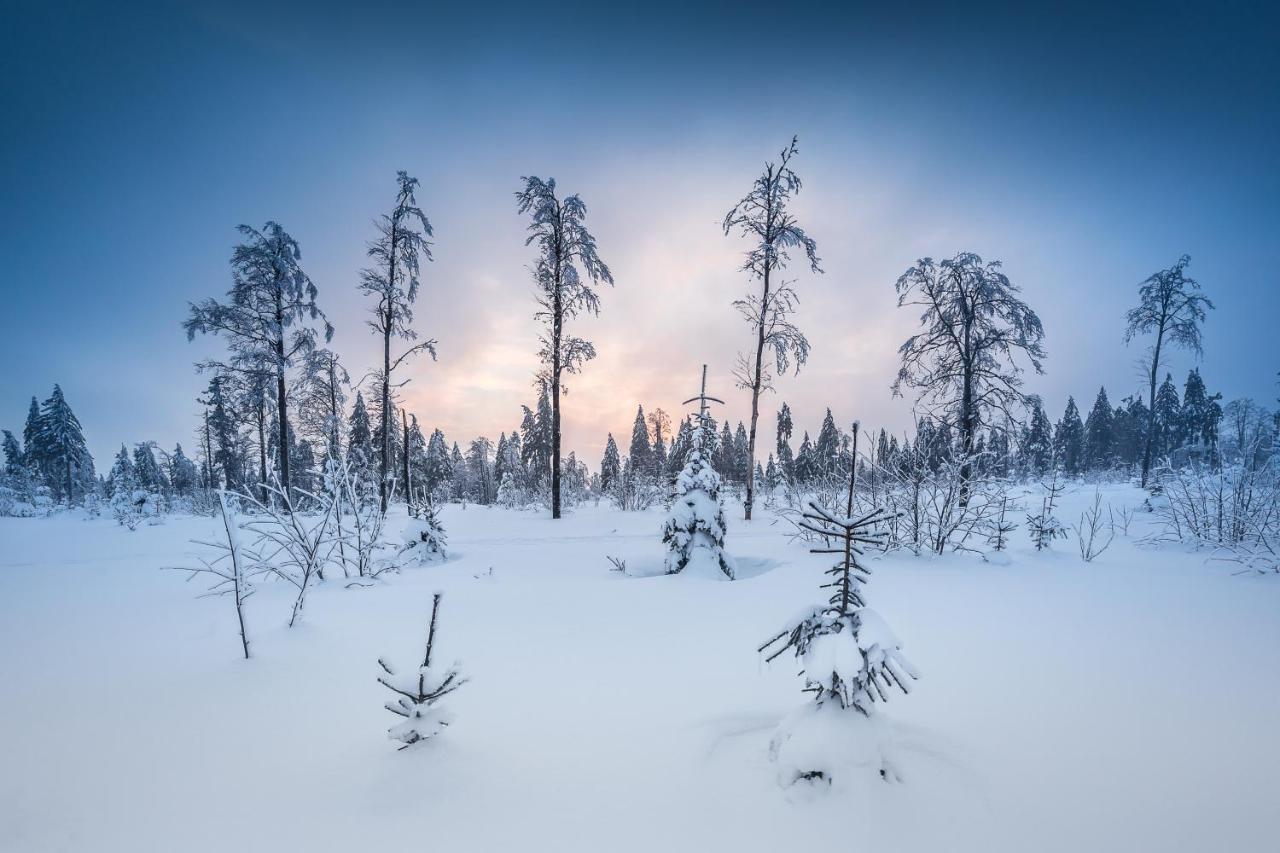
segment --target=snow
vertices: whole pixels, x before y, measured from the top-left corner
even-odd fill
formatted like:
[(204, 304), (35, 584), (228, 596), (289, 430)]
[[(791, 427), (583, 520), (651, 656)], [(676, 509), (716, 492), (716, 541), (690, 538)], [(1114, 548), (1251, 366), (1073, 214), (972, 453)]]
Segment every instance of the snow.
[[(808, 554), (767, 511), (744, 523), (738, 504), (726, 502), (728, 552), (753, 569), (732, 582), (700, 583), (652, 572), (638, 578), (611, 571), (606, 554), (655, 570), (663, 557), (661, 509), (628, 513), (587, 505), (558, 521), (515, 509), (441, 507), (452, 557), (356, 590), (333, 578), (313, 589), (302, 624), (286, 629), (295, 589), (280, 581), (264, 583), (246, 607), (255, 658), (242, 660), (233, 607), (160, 567), (193, 563), (200, 550), (189, 539), (217, 540), (216, 520), (178, 516), (130, 531), (109, 518), (0, 518), (0, 851), (339, 851), (418, 846), (457, 851), (774, 851), (828, 845), (883, 851), (1261, 851), (1275, 849), (1274, 784), (1280, 761), (1280, 585), (1179, 547), (1143, 548), (1135, 541), (1150, 531), (1146, 512), (1095, 562), (1083, 563), (1070, 541), (1036, 554), (1023, 528), (1012, 534), (1007, 566), (973, 555), (868, 557), (875, 572), (868, 591), (923, 676), (909, 697), (897, 695), (869, 722), (844, 712), (770, 755), (770, 741), (782, 720), (815, 712), (789, 654), (766, 666), (754, 650), (794, 613), (822, 602), (828, 556)], [(430, 741), (400, 753), (388, 739), (387, 690), (375, 681), (380, 654), (408, 662), (422, 649), (435, 590), (445, 593), (436, 655), (464, 661), (468, 685), (445, 700), (453, 723)], [(843, 773), (832, 784), (779, 786), (785, 761), (828, 747), (867, 767), (867, 775)], [(875, 774), (879, 746), (892, 741), (901, 784), (883, 784)], [(1064, 494), (1062, 517), (1075, 518), (1093, 495), (1091, 486)], [(1142, 494), (1126, 486), (1104, 487), (1104, 501), (1137, 506)]]

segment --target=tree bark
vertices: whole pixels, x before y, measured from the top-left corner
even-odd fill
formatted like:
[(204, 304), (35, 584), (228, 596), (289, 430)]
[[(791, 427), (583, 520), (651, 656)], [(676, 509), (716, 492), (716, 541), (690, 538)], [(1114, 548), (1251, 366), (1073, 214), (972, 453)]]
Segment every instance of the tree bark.
[(559, 206), (557, 202), (557, 236), (554, 263), (553, 296), (552, 362), (552, 460), (551, 483), (552, 519), (561, 519), (561, 488), (560, 463), (561, 441), (560, 397), (561, 349), (563, 314), (561, 286), (563, 248), (559, 222)]
[(409, 431), (407, 424), (407, 416), (402, 408), (403, 450), (402, 449), (403, 466), (403, 471), (404, 491), (406, 502), (412, 504), (412, 495), (410, 475), (410, 454)]
[(744, 512), (745, 520), (750, 521), (752, 516), (754, 497), (754, 477), (755, 455), (759, 409), (759, 399), (762, 388), (762, 364), (765, 342), (765, 326), (770, 287), (770, 276), (771, 268), (766, 264), (763, 277), (761, 311), (757, 331), (757, 343), (755, 359), (748, 450)]
[(1153, 352), (1149, 385), (1149, 407), (1147, 431), (1141, 474), (1141, 487), (1145, 488), (1148, 482), (1154, 439), (1156, 421), (1155, 398), (1160, 355), (1164, 328), (1162, 323), (1158, 330), (1156, 343)]
[(388, 265), (388, 289), (386, 299), (386, 307), (383, 317), (384, 368), (382, 386), (382, 440), (380, 474), (380, 507), (383, 514), (387, 513), (389, 500), (388, 479), (390, 468), (390, 373), (391, 368), (390, 343), (394, 327), (394, 282), (396, 269), (397, 230), (398, 222), (398, 213), (392, 216)]
[(290, 493), (290, 477), (288, 433), (287, 397), (284, 367), (284, 315), (281, 289), (277, 281), (276, 292), (276, 328), (277, 336), (274, 343), (276, 355), (277, 404), (279, 425), (279, 448), (281, 479), (281, 490), (286, 508), (292, 510), (292, 503)]

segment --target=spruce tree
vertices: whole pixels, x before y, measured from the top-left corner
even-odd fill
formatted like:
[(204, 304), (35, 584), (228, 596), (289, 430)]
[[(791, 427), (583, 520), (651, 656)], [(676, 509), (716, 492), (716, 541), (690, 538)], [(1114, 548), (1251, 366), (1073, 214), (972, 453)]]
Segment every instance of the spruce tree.
[(707, 417), (701, 417), (691, 433), (691, 446), (683, 468), (676, 481), (676, 493), (663, 530), (663, 542), (667, 545), (666, 570), (669, 575), (689, 571), (707, 577), (726, 577), (733, 580), (735, 572), (734, 562), (724, 550), (725, 522), (719, 495), (721, 479), (710, 463), (715, 451), (715, 433)]
[[(1181, 421), (1181, 404), (1179, 394), (1169, 373), (1157, 392), (1154, 411), (1148, 413), (1149, 422), (1155, 434), (1150, 442), (1154, 459), (1164, 458), (1183, 445), (1184, 438)], [(1144, 446), (1144, 455), (1148, 452)]]
[(1053, 451), (1064, 470), (1070, 477), (1080, 473), (1084, 466), (1085, 429), (1080, 417), (1078, 409), (1073, 397), (1069, 396), (1064, 415), (1055, 428)]
[(841, 440), (840, 435), (835, 425), (831, 410), (827, 407), (818, 437), (814, 446), (814, 472), (816, 476), (826, 477), (835, 474), (838, 470)]
[(649, 438), (648, 428), (642, 406), (638, 406), (634, 421), (629, 450), (629, 457), (635, 476), (647, 478), (649, 473), (653, 470), (653, 461)]
[(1115, 454), (1114, 439), (1114, 415), (1106, 393), (1105, 388), (1101, 388), (1085, 424), (1084, 457), (1084, 467), (1089, 470), (1099, 470), (1107, 468), (1113, 463)]
[(1032, 398), (1031, 416), (1023, 434), (1020, 451), (1023, 471), (1028, 477), (1041, 477), (1050, 470), (1054, 454), (1054, 450), (1050, 424), (1039, 397)]
[(620, 474), (621, 463), (618, 449), (611, 432), (608, 437), (600, 469), (600, 484), (603, 491), (608, 492), (615, 484)]
[(50, 397), (41, 404), (37, 429), (37, 446), (44, 461), (47, 481), (56, 498), (72, 504), (76, 496), (76, 485), (80, 484), (80, 497), (85, 495), (85, 482), (93, 479), (93, 461), (87, 447), (80, 423), (67, 402), (59, 385), (55, 384)]
[(793, 428), (791, 412), (787, 403), (783, 402), (777, 414), (777, 461), (781, 474), (788, 484), (794, 484), (795, 478), (795, 460), (790, 445)]

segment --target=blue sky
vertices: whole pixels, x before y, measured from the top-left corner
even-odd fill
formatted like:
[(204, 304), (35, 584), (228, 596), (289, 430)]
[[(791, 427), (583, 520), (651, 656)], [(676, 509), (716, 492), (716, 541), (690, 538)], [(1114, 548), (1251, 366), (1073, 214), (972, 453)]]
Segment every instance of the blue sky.
[[(358, 377), (375, 361), (356, 283), (372, 218), (388, 205), (397, 168), (421, 178), (420, 202), (436, 227), (436, 261), (426, 269), (418, 329), (440, 340), (440, 362), (417, 364), (405, 395), (411, 411), (455, 440), (512, 429), (529, 397), (536, 346), (523, 226), (511, 196), (522, 174), (550, 176), (580, 195), (618, 287), (604, 294), (602, 315), (576, 324), (601, 354), (570, 387), (566, 437), (594, 466), (607, 430), (626, 436), (637, 401), (676, 412), (705, 360), (735, 419), (747, 416), (747, 397), (727, 387), (733, 357), (750, 339), (730, 303), (749, 287), (737, 268), (743, 244), (720, 233), (719, 220), (766, 160), (798, 133), (804, 189), (794, 209), (818, 244), (827, 274), (793, 271), (802, 300), (798, 321), (815, 346), (809, 367), (765, 403), (767, 437), (777, 401), (790, 401), (800, 429), (816, 429), (827, 404), (840, 419), (903, 428), (911, 402), (889, 398), (898, 347), (916, 318), (894, 307), (893, 280), (917, 258), (971, 250), (1002, 261), (1047, 326), (1047, 375), (1029, 379), (1056, 419), (1069, 392), (1087, 406), (1103, 382), (1114, 400), (1137, 389), (1141, 346), (1123, 346), (1123, 315), (1143, 278), (1189, 252), (1192, 272), (1217, 304), (1205, 330), (1204, 374), (1212, 390), (1275, 402), (1280, 285), (1273, 260), (1280, 223), (1280, 63), (1273, 43), (1277, 14), (1262, 3), (1066, 6), (1050, 11), (1021, 5), (634, 5), (281, 4), (9, 2), (0, 43), (0, 194), (0, 365), (0, 425), (19, 430), (28, 398), (62, 382), (100, 462), (122, 441), (192, 442), (201, 382), (190, 364), (218, 350), (216, 340), (188, 344), (179, 326), (189, 300), (225, 292), (235, 225), (277, 219), (294, 234), (337, 333), (334, 344)], [(1179, 353), (1171, 365), (1180, 380), (1193, 360)]]

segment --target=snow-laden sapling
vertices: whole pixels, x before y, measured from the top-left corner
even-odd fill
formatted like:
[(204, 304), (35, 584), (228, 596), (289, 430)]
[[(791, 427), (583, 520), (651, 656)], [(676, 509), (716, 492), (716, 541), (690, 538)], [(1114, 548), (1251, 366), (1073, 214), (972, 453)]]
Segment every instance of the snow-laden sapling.
[(442, 597), (441, 592), (433, 595), (432, 611), (425, 654), (421, 665), (413, 672), (400, 675), (382, 657), (377, 661), (384, 674), (378, 676), (378, 682), (396, 694), (395, 698), (386, 702), (384, 708), (403, 719), (388, 729), (388, 737), (402, 743), (401, 750), (426, 740), (437, 734), (452, 721), (452, 716), (437, 704), (442, 698), (466, 683), (467, 679), (460, 677), (456, 662), (442, 672), (433, 666), (432, 659), (438, 620), (438, 610)]
[[(332, 520), (335, 513), (336, 498), (332, 495), (323, 500), (297, 487), (293, 488), (292, 502), (277, 480), (277, 485), (267, 487), (270, 493), (278, 497), (279, 501), (261, 502), (248, 495), (241, 495), (240, 499), (250, 505), (260, 516), (244, 525), (258, 535), (257, 545), (264, 555), (264, 565), (271, 573), (295, 586), (297, 593), (288, 625), (293, 628), (302, 614), (309, 589), (315, 580), (323, 580), (323, 570), (333, 550)], [(317, 518), (308, 518), (294, 508), (294, 504), (300, 496), (322, 506)]]
[(907, 694), (917, 673), (901, 653), (901, 643), (874, 610), (867, 608), (862, 590), (871, 572), (858, 561), (863, 545), (882, 546), (884, 534), (876, 529), (885, 519), (885, 511), (878, 508), (857, 517), (851, 516), (854, 472), (850, 476), (849, 515), (840, 517), (811, 502), (801, 524), (838, 546), (810, 549), (815, 553), (839, 554), (839, 561), (825, 573), (833, 578), (821, 587), (833, 590), (827, 604), (808, 611), (795, 625), (777, 634), (758, 649), (771, 662), (789, 649), (801, 663), (806, 692), (815, 700), (787, 717), (780, 725), (770, 744), (771, 756), (779, 764), (782, 783), (789, 785), (799, 781), (833, 781), (835, 770), (848, 767), (876, 771), (886, 781), (898, 781), (900, 777), (891, 762), (889, 735), (876, 707), (896, 688)]
[(428, 499), (415, 507), (413, 516), (408, 519), (402, 533), (403, 543), (399, 551), (399, 556), (404, 562), (424, 564), (446, 560), (447, 537), (434, 503)]
[(230, 596), (235, 606), (243, 654), (247, 660), (250, 656), (250, 644), (248, 639), (244, 613), (245, 600), (253, 594), (252, 578), (261, 571), (261, 558), (256, 552), (242, 545), (239, 537), (240, 529), (233, 503), (229, 501), (226, 491), (218, 490), (218, 507), (225, 541), (211, 542), (196, 540), (196, 543), (214, 549), (217, 555), (211, 559), (202, 559), (199, 567), (177, 567), (177, 570), (189, 572), (188, 581), (202, 574), (212, 575), (215, 580), (201, 597)]
[(692, 445), (683, 469), (676, 479), (676, 493), (663, 530), (663, 542), (667, 545), (666, 572), (672, 574), (688, 571), (710, 577), (734, 578), (736, 564), (724, 550), (725, 520), (719, 496), (721, 478), (709, 463), (714, 450), (715, 432), (702, 415), (692, 433)]
[(1054, 514), (1057, 502), (1065, 487), (1059, 481), (1057, 468), (1055, 465), (1050, 482), (1042, 484), (1044, 493), (1039, 514), (1028, 514), (1027, 518), (1029, 534), (1038, 552), (1050, 547), (1055, 538), (1066, 538), (1068, 532)]

